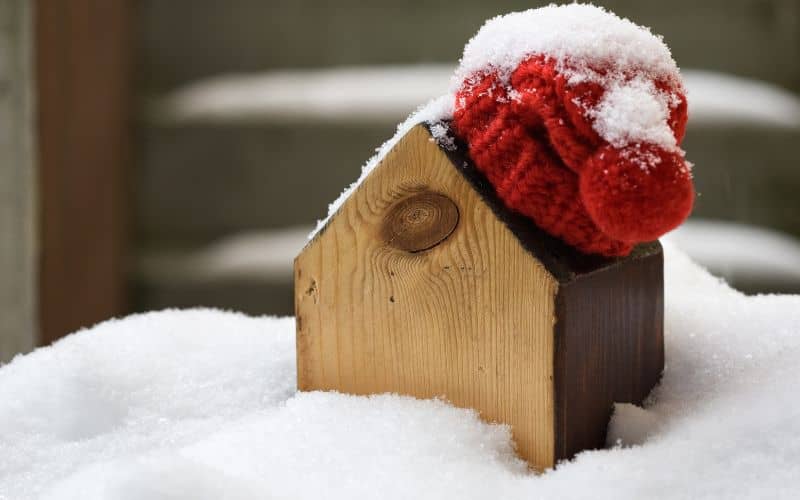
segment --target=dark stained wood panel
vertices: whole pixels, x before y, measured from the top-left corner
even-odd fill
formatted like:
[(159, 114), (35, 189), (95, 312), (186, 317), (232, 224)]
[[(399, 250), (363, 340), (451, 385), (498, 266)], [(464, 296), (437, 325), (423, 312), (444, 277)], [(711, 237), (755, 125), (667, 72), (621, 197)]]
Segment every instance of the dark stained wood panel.
[(618, 263), (578, 277), (561, 285), (556, 299), (555, 354), (556, 412), (556, 454), (559, 459), (571, 457), (580, 450), (605, 447), (606, 431), (614, 402), (641, 404), (660, 379), (664, 364), (663, 332), (663, 259), (660, 245), (656, 243)]
[(36, 67), (37, 93), (40, 242), (40, 343), (46, 344), (72, 331), (122, 313), (126, 310), (125, 282), (125, 250), (127, 235), (127, 211), (126, 180), (129, 156), (130, 114), (130, 37), (131, 3), (125, 0), (54, 0), (37, 2), (35, 8)]

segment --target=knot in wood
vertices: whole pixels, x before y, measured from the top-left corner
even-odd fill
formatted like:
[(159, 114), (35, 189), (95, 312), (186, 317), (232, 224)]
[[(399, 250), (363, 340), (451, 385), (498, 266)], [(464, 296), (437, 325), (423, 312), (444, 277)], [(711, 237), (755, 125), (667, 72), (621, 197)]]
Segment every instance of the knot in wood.
[(393, 247), (409, 252), (417, 252), (429, 249), (437, 245), (449, 236), (458, 224), (459, 214), (456, 204), (449, 198), (443, 194), (427, 191), (410, 196), (399, 201), (390, 208), (383, 220), (381, 233), (384, 240)]

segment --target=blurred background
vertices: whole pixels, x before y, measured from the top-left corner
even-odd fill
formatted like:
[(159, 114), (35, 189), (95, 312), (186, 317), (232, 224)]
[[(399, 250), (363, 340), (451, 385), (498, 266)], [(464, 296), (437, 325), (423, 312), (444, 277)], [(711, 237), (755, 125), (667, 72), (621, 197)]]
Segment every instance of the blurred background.
[[(325, 216), (328, 204), (359, 174), (362, 165), (414, 107), (445, 91), (464, 44), (488, 17), (549, 3), (533, 1), (395, 1), (117, 0), (0, 0), (0, 361), (112, 316), (167, 307), (215, 306), (259, 314), (292, 314), (292, 261), (316, 220)], [(689, 93), (690, 121), (684, 147), (693, 164), (699, 197), (690, 224), (668, 236), (697, 260), (747, 293), (800, 292), (800, 155), (800, 3), (796, 0), (686, 0), (658, 1), (611, 0), (596, 2), (663, 35), (684, 73)]]

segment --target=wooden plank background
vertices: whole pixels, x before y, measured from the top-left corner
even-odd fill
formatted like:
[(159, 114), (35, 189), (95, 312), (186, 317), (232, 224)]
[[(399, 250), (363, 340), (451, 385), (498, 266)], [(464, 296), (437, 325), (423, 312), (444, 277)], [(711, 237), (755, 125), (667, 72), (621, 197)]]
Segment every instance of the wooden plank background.
[(41, 252), (39, 288), (41, 343), (47, 343), (77, 329), (126, 312), (125, 251), (127, 236), (127, 190), (130, 126), (130, 39), (131, 3), (126, 0), (43, 0), (36, 3), (35, 16), (40, 196)]

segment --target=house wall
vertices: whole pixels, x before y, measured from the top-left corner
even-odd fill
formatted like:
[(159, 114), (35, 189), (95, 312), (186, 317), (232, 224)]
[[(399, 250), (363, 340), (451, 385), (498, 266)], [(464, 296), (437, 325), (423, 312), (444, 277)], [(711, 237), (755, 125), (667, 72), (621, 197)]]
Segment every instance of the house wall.
[(16, 353), (28, 351), (36, 344), (36, 284), (35, 197), (36, 185), (33, 146), (31, 35), (31, 6), (27, 0), (0, 0), (0, 363), (7, 361)]

